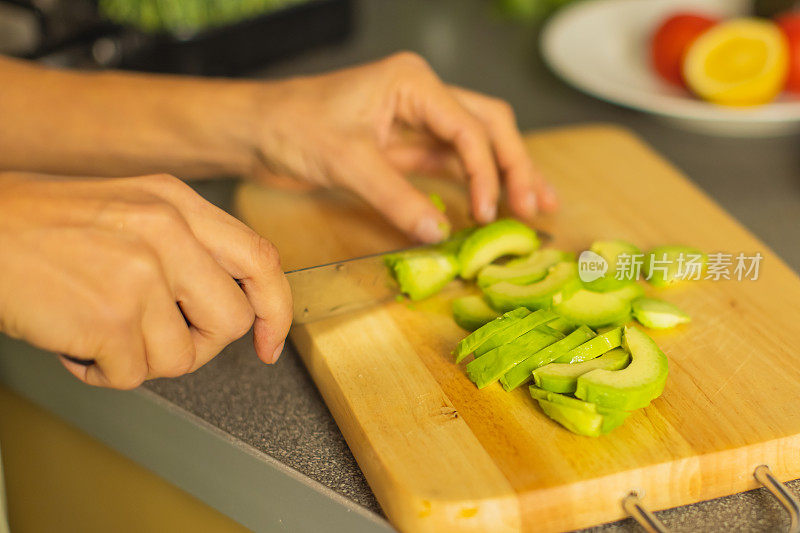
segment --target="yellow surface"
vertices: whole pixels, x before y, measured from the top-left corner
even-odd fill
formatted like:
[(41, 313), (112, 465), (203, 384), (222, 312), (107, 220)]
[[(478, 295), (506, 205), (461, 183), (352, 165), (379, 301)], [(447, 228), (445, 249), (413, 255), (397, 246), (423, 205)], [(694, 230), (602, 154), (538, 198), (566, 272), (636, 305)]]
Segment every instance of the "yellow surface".
[(698, 96), (715, 103), (726, 105), (756, 105), (766, 103), (774, 99), (783, 88), (789, 65), (788, 46), (781, 30), (773, 22), (757, 19), (736, 19), (715, 25), (694, 41), (687, 52), (683, 67), (684, 76), (689, 86)]
[(249, 531), (244, 527), (94, 439), (4, 388), (0, 387), (0, 447), (4, 461), (10, 528), (15, 533), (33, 533), (52, 532), (67, 533), (179, 531), (233, 533)]
[[(454, 365), (451, 350), (464, 333), (454, 323), (443, 298), (416, 304), (391, 303), (383, 308), (292, 329), (297, 347), (383, 508), (396, 526), (405, 531), (542, 531), (569, 530), (623, 517), (620, 499), (631, 489), (643, 490), (647, 507), (666, 508), (754, 488), (753, 467), (764, 461), (782, 479), (800, 477), (800, 367), (797, 363), (797, 337), (800, 320), (800, 279), (769, 250), (633, 135), (614, 127), (586, 127), (543, 132), (527, 139), (534, 159), (560, 192), (563, 205), (558, 215), (537, 218), (536, 226), (554, 235), (553, 246), (572, 251), (586, 249), (594, 239), (625, 239), (646, 249), (663, 244), (690, 244), (708, 252), (763, 253), (759, 281), (704, 281), (648, 293), (672, 302), (692, 315), (692, 323), (676, 330), (651, 333), (669, 358), (670, 374), (663, 396), (631, 415), (624, 425), (608, 435), (593, 439), (572, 434), (544, 416), (523, 388), (507, 393), (497, 384), (480, 391), (465, 377), (463, 365)], [(249, 185), (240, 190), (237, 199), (240, 215), (276, 244), (288, 269), (397, 247), (407, 242), (367, 207), (321, 191), (311, 196), (285, 191), (268, 191)], [(458, 227), (466, 222), (466, 199), (463, 189), (452, 183), (432, 182)]]

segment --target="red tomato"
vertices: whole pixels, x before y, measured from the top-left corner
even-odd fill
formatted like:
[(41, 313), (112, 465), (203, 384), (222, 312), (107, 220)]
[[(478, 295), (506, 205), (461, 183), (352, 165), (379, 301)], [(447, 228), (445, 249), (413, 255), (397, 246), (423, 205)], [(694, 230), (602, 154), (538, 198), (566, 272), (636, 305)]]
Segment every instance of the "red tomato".
[(782, 15), (776, 19), (776, 22), (784, 33), (787, 39), (789, 48), (789, 68), (785, 86), (786, 91), (800, 92), (800, 12), (794, 12)]
[(651, 43), (651, 58), (654, 68), (663, 79), (673, 84), (685, 86), (682, 75), (682, 61), (687, 49), (698, 36), (719, 21), (704, 15), (693, 13), (676, 13), (663, 21), (654, 34)]

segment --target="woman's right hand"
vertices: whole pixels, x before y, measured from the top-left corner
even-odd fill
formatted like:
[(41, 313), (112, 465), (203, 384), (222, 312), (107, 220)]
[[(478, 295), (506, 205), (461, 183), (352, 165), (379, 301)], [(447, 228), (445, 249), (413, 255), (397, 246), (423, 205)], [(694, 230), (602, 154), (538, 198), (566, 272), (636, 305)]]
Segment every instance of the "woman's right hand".
[(85, 366), (60, 358), (69, 372), (90, 385), (130, 389), (153, 377), (176, 377), (197, 369), (254, 326), (254, 341), (258, 355), (265, 363), (273, 363), (280, 354), (292, 320), (291, 294), (275, 247), (238, 220), (204, 200), (182, 181), (163, 175), (115, 179), (59, 179), (37, 175), (8, 173), (0, 175), (0, 330), (39, 347), (79, 359), (94, 360), (95, 364)]

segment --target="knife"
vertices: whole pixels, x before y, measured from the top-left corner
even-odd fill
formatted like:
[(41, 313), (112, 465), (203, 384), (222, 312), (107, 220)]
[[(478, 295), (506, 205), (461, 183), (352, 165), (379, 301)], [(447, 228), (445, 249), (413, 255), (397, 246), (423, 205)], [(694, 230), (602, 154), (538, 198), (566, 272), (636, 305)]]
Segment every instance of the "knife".
[[(432, 248), (430, 246), (420, 246), (359, 257), (352, 259), (284, 272), (291, 287), (293, 299), (293, 324), (304, 324), (367, 308), (394, 300), (401, 294), (398, 285), (384, 261), (384, 257), (389, 254), (410, 252)], [(536, 230), (541, 242), (546, 243), (552, 241), (552, 236), (546, 232)]]

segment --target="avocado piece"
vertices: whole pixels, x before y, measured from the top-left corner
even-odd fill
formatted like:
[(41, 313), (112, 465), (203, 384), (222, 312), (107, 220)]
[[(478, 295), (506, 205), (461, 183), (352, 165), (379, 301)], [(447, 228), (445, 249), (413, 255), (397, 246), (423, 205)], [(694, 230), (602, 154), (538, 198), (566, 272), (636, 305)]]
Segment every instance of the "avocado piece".
[(458, 274), (460, 267), (455, 255), (443, 252), (434, 248), (427, 248), (420, 250), (416, 250), (391, 254), (387, 254), (384, 258), (385, 263), (398, 283), (400, 290), (407, 295), (411, 300), (416, 301), (429, 297), (437, 293), (455, 278)]
[[(645, 275), (645, 279), (655, 287), (667, 287), (687, 277), (691, 277), (693, 273), (688, 271), (687, 262), (693, 257), (699, 256), (700, 272), (701, 277), (707, 261), (707, 255), (698, 249), (686, 246), (660, 246), (652, 249), (645, 255), (642, 268)], [(683, 258), (683, 273), (679, 272), (681, 258)]]
[(630, 413), (626, 411), (609, 409), (571, 397), (530, 387), (531, 396), (536, 399), (544, 412), (551, 418), (572, 432), (581, 435), (595, 437), (608, 433), (623, 423)]
[(462, 360), (485, 342), (488, 338), (513, 324), (514, 322), (532, 313), (526, 308), (518, 308), (508, 312), (474, 331), (459, 342), (456, 348), (456, 364)]
[(481, 269), (477, 278), (477, 282), (480, 287), (486, 287), (504, 281), (511, 283), (523, 285), (538, 281), (545, 277), (549, 268), (558, 263), (568, 259), (569, 254), (555, 249), (536, 250), (528, 256), (503, 265), (490, 264)]
[(579, 377), (575, 394), (579, 398), (610, 409), (632, 410), (646, 406), (661, 394), (664, 388), (668, 373), (668, 359), (651, 338), (639, 329), (631, 326), (624, 329), (624, 346), (631, 356), (631, 363), (624, 369), (615, 371), (598, 369), (589, 372)]
[(571, 364), (557, 363), (551, 363), (532, 370), (532, 376), (537, 386), (548, 391), (559, 393), (574, 393), (577, 387), (577, 377), (596, 369), (619, 370), (625, 367), (630, 362), (630, 356), (626, 351), (620, 348), (615, 348), (596, 358), (580, 363)]
[(617, 290), (629, 284), (635, 283), (635, 280), (627, 279), (618, 279), (617, 269), (619, 264), (618, 257), (623, 254), (631, 256), (630, 262), (634, 256), (640, 256), (636, 259), (641, 259), (641, 252), (638, 247), (628, 242), (621, 240), (606, 240), (604, 241), (595, 241), (590, 247), (591, 251), (601, 256), (608, 263), (608, 268), (603, 276), (595, 280), (583, 283), (586, 289), (598, 292), (605, 292)]
[(598, 335), (555, 359), (554, 362), (572, 364), (579, 363), (593, 359), (615, 348), (621, 346), (622, 338), (622, 327), (617, 327)]
[(576, 330), (576, 325), (569, 321), (559, 316), (559, 317), (552, 321), (548, 323), (548, 326), (554, 329), (559, 331), (564, 334), (567, 335)]
[[(595, 333), (585, 325), (580, 327), (562, 339), (529, 356), (505, 374), (501, 379), (501, 383), (506, 390), (511, 390), (529, 381), (532, 377), (531, 372), (543, 365), (552, 366), (547, 364), (562, 354), (584, 343), (594, 337)], [(552, 328), (552, 322), (547, 325)]]
[(667, 329), (672, 328), (680, 324), (691, 322), (691, 317), (675, 305), (665, 301), (656, 299), (642, 297), (632, 301), (632, 310), (634, 318), (643, 325), (649, 328), (658, 329)]
[(522, 306), (534, 309), (548, 308), (568, 298), (581, 287), (576, 264), (572, 262), (562, 262), (551, 267), (545, 278), (538, 282), (526, 285), (518, 285), (507, 282), (500, 282), (485, 288), (484, 292), (492, 307), (499, 310), (506, 310)]
[(478, 229), (464, 240), (457, 256), (461, 266), (461, 276), (465, 279), (471, 279), (475, 277), (480, 269), (500, 257), (507, 255), (523, 255), (531, 253), (539, 247), (540, 243), (535, 231), (519, 221), (511, 219), (501, 219)]
[(614, 290), (603, 293), (604, 295), (613, 296), (630, 302), (645, 295), (645, 289), (640, 283), (629, 283), (622, 287)]
[(584, 324), (594, 328), (615, 324), (623, 324), (628, 321), (631, 313), (631, 306), (629, 301), (609, 293), (594, 292), (582, 288), (566, 299), (554, 306), (554, 310), (564, 318), (577, 324)]
[(453, 316), (456, 323), (462, 328), (468, 331), (473, 331), (500, 316), (495, 310), (491, 308), (482, 296), (478, 295), (470, 295), (462, 297), (453, 300), (452, 305)]
[(498, 380), (504, 374), (525, 358), (531, 353), (536, 352), (549, 345), (563, 338), (563, 334), (546, 327), (538, 327), (531, 330), (512, 341), (496, 348), (473, 360), (466, 365), (466, 370), (470, 379), (481, 389)]
[(548, 322), (557, 318), (556, 314), (548, 310), (538, 310), (528, 315), (513, 323), (507, 328), (494, 334), (478, 347), (474, 351), (475, 357), (479, 357), (488, 352), (498, 347), (510, 342), (531, 330)]

